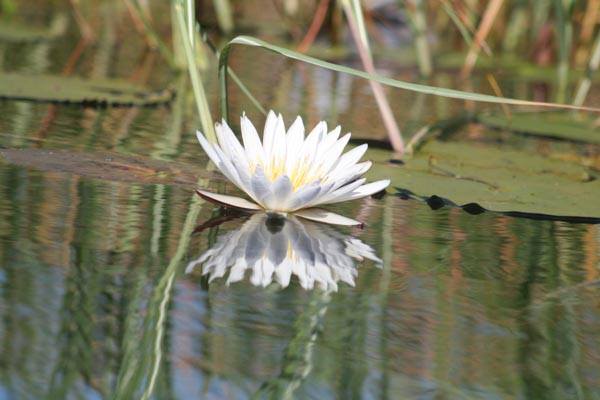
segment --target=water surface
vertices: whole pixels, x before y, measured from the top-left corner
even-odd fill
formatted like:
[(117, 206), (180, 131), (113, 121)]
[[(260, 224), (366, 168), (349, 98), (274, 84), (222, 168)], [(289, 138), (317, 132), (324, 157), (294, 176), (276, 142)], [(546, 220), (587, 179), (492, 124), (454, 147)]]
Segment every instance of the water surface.
[[(370, 198), (332, 208), (336, 212), (368, 222), (365, 229), (334, 228), (339, 235), (355, 238), (371, 248), (383, 263), (359, 262), (353, 286), (339, 281), (336, 290), (305, 290), (296, 275), (284, 290), (276, 283), (254, 286), (249, 272), (241, 281), (227, 285), (226, 277), (210, 281), (199, 266), (186, 274), (186, 265), (217, 243), (221, 237), (242, 228), (243, 220), (235, 219), (194, 231), (198, 226), (222, 216), (218, 208), (193, 196), (197, 180), (214, 190), (233, 192), (233, 187), (205, 168), (208, 161), (194, 138), (195, 120), (191, 93), (183, 91), (171, 105), (154, 108), (116, 108), (98, 109), (7, 101), (0, 102), (0, 216), (0, 398), (73, 398), (258, 398), (581, 399), (600, 398), (600, 231), (597, 225), (515, 218), (489, 212), (474, 216), (455, 208), (430, 209), (426, 204), (389, 195), (379, 199)], [(257, 56), (241, 49), (231, 62), (265, 103), (286, 112), (288, 123), (300, 112), (312, 123), (324, 118), (364, 137), (381, 138), (383, 131), (366, 83), (315, 69), (295, 66), (269, 55)], [(76, 71), (85, 76), (134, 76), (156, 86), (170, 81), (186, 89), (189, 83), (168, 73), (156, 54), (125, 53), (142, 45), (142, 39), (131, 32), (131, 42), (119, 44), (109, 37), (87, 51)], [(2, 70), (61, 71), (78, 34), (74, 30), (67, 41), (31, 43), (17, 51), (14, 45), (2, 44)], [(464, 109), (462, 103), (393, 91), (392, 100), (407, 130)], [(520, 138), (509, 146), (574, 146)], [(246, 100), (232, 88), (232, 115), (248, 107)], [(214, 81), (208, 80), (213, 110), (218, 110)], [(125, 20), (112, 22), (126, 32), (134, 30)], [(477, 139), (482, 132), (466, 130), (458, 133)], [(132, 67), (150, 69), (146, 75)], [(531, 86), (515, 84), (526, 92)]]

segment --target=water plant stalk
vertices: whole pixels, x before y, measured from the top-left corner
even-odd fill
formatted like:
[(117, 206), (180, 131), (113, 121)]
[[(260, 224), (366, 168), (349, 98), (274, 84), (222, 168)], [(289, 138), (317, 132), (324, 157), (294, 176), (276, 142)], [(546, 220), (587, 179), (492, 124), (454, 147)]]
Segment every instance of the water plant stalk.
[[(356, 44), (361, 61), (366, 71), (370, 74), (376, 74), (375, 68), (370, 50), (361, 7), (358, 0), (353, 0), (352, 3), (348, 0), (343, 0), (342, 5), (344, 9), (352, 35)], [(394, 116), (382, 86), (377, 82), (373, 80), (369, 80), (370, 85), (375, 98), (391, 144), (395, 152), (401, 155), (404, 153), (404, 141), (399, 127), (395, 120)]]
[(296, 49), (300, 52), (306, 52), (310, 47), (316, 38), (317, 35), (321, 28), (327, 14), (329, 7), (330, 0), (320, 0), (316, 11), (312, 21), (304, 37), (299, 44)]
[(180, 35), (180, 30), (176, 27), (177, 23), (177, 19), (176, 2), (172, 1), (170, 5), (171, 19), (171, 39), (173, 51), (173, 62), (176, 69), (182, 71), (186, 69), (187, 65), (183, 47), (182, 43), (182, 39)]
[(475, 40), (471, 46), (465, 60), (461, 73), (461, 77), (464, 79), (470, 75), (474, 67), (481, 49), (481, 44), (488, 35), (499, 12), (503, 4), (504, 0), (491, 0), (487, 6), (475, 36)]
[(189, 34), (189, 27), (186, 27), (185, 16), (181, 2), (175, 5), (176, 20), (183, 43), (186, 59), (192, 85), (198, 113), (203, 131), (208, 139), (213, 142), (217, 141), (214, 129), (214, 126), (203, 84), (197, 68), (194, 53), (193, 41), (190, 41), (190, 36), (193, 40), (194, 36)]
[[(150, 307), (151, 309), (149, 315), (156, 320), (152, 331), (154, 336), (153, 347), (153, 360), (146, 388), (141, 398), (146, 399), (150, 398), (154, 390), (163, 355), (162, 346), (165, 330), (165, 324), (167, 316), (167, 307), (171, 300), (173, 283), (182, 259), (187, 251), (191, 238), (194, 227), (198, 218), (201, 206), (204, 202), (194, 194), (192, 197), (190, 207), (185, 220), (176, 251), (169, 263), (155, 289), (154, 295)], [(202, 178), (198, 184), (204, 183)]]
[(510, 14), (510, 18), (506, 30), (503, 41), (503, 50), (507, 53), (512, 53), (516, 50), (520, 40), (526, 32), (529, 24), (528, 17), (529, 19), (528, 12), (523, 2), (517, 2)]
[(591, 86), (593, 74), (597, 71), (600, 65), (600, 30), (597, 34), (591, 55), (585, 75), (580, 82), (575, 96), (573, 101), (573, 105), (578, 106), (582, 106)]
[(554, 0), (554, 5), (556, 20), (555, 26), (557, 30), (558, 40), (558, 58), (557, 73), (558, 83), (555, 101), (560, 102), (564, 102), (566, 98), (566, 93), (568, 81), (569, 69), (569, 58), (572, 40), (572, 27), (569, 17), (572, 11), (573, 2), (570, 0)]
[(232, 32), (234, 28), (234, 23), (232, 14), (231, 7), (229, 0), (213, 0), (213, 4), (215, 11), (219, 27), (223, 33), (228, 34)]
[(467, 44), (469, 46), (471, 46), (473, 42), (472, 36), (469, 30), (461, 20), (447, 0), (441, 0), (442, 7), (443, 9), (457, 28), (463, 39)]
[(142, 10), (138, 0), (128, 0), (128, 4), (131, 4), (131, 10), (135, 12), (137, 17), (142, 23), (149, 43), (160, 52), (164, 59), (169, 65), (171, 68), (176, 69), (175, 57), (169, 48), (163, 41), (153, 28), (151, 23), (148, 19), (146, 13)]
[[(237, 75), (231, 68), (227, 68), (228, 75), (238, 87), (242, 92), (250, 101), (255, 107), (259, 111), (265, 116), (267, 115), (267, 111), (261, 104), (252, 94)], [(200, 37), (217, 59), (220, 59), (220, 51), (216, 47), (210, 40), (207, 34), (203, 31), (201, 26), (197, 25), (198, 30), (200, 34)]]
[[(472, 26), (465, 23), (466, 21), (461, 18), (455, 11), (453, 7), (448, 0), (440, 0), (443, 9), (450, 18), (459, 31), (463, 39), (469, 47), (473, 45), (473, 40), (474, 30)], [(492, 55), (492, 52), (489, 46), (484, 39), (480, 44), (483, 51), (488, 55)]]
[(425, 77), (429, 77), (432, 72), (432, 68), (431, 53), (429, 48), (429, 44), (427, 40), (427, 24), (425, 10), (425, 6), (423, 0), (414, 0), (410, 1), (407, 1), (407, 11), (412, 23), (413, 30), (415, 37), (415, 46), (420, 74)]
[(552, 4), (552, 1), (546, 0), (548, 1), (539, 1), (535, 3), (535, 7), (534, 12), (532, 12), (531, 20), (530, 33), (530, 41), (535, 42), (543, 29), (544, 25), (548, 23), (550, 12)]
[(185, 10), (184, 8), (186, 24), (187, 32), (189, 40), (192, 45), (192, 48), (195, 48), (195, 34), (194, 29), (196, 21), (195, 16), (195, 0), (185, 0)]
[(314, 366), (314, 355), (316, 344), (322, 330), (322, 325), (332, 297), (329, 291), (318, 289), (312, 292), (310, 299), (304, 310), (297, 318), (294, 324), (294, 335), (287, 347), (282, 364), (281, 373), (276, 377), (265, 382), (257, 392), (252, 395), (251, 399), (271, 398), (276, 399), (293, 399), (297, 397), (294, 393), (306, 379)]

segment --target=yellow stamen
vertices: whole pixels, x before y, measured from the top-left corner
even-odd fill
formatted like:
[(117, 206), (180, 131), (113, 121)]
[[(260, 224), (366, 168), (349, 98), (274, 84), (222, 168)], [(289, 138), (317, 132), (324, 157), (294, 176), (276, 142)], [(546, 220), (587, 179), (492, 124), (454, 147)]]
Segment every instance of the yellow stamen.
[[(322, 178), (323, 171), (319, 170), (313, 172), (312, 165), (305, 159), (293, 166), (292, 170), (288, 174), (294, 191), (307, 184)], [(285, 162), (283, 159), (274, 159), (263, 166), (266, 177), (272, 182), (281, 176), (287, 174)]]

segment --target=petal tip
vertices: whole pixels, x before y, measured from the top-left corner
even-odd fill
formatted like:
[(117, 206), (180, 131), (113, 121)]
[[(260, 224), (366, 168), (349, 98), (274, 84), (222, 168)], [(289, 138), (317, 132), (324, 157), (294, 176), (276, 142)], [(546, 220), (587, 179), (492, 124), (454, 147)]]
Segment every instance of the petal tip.
[(227, 207), (231, 207), (239, 209), (246, 211), (259, 211), (261, 207), (245, 199), (238, 197), (214, 193), (204, 190), (200, 188), (196, 188), (196, 192), (199, 196), (205, 200), (221, 206)]
[(302, 209), (295, 212), (295, 215), (313, 221), (317, 222), (330, 224), (334, 225), (351, 226), (357, 226), (364, 227), (364, 223), (326, 210), (317, 208), (310, 208), (306, 209)]

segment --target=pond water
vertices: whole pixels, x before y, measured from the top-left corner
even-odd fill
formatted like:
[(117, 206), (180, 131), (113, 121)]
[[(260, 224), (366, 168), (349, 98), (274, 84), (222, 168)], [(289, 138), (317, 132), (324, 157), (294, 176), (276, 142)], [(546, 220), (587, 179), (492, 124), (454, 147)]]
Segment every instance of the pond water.
[[(367, 222), (365, 229), (328, 227), (292, 220), (272, 230), (260, 216), (250, 218), (227, 214), (193, 195), (196, 182), (220, 192), (233, 192), (233, 187), (212, 171), (193, 133), (198, 124), (187, 80), (170, 75), (157, 54), (142, 51), (143, 40), (125, 19), (105, 18), (100, 22), (99, 43), (84, 50), (75, 72), (84, 76), (124, 76), (159, 87), (170, 81), (179, 92), (172, 104), (151, 108), (97, 108), (1, 100), (0, 110), (0, 399), (116, 398), (207, 399), (281, 398), (556, 399), (600, 399), (600, 229), (597, 225), (519, 218), (488, 212), (473, 216), (458, 208), (432, 209), (426, 204), (389, 195), (338, 205), (331, 210)], [(322, 118), (369, 139), (381, 139), (384, 131), (366, 83), (241, 49), (231, 63), (262, 101), (284, 112), (288, 123), (300, 112), (312, 123)], [(282, 234), (304, 236), (326, 254), (338, 257), (319, 272), (296, 271), (286, 278), (264, 271), (225, 271), (217, 258), (215, 271), (205, 276), (201, 266), (188, 265), (211, 248), (216, 258), (225, 256), (227, 246)], [(1, 42), (2, 71), (61, 72), (79, 35), (72, 26), (64, 39), (19, 45)], [(395, 91), (390, 93), (398, 118), (409, 131), (433, 119), (449, 116), (465, 104)], [(521, 147), (569, 147), (573, 145), (520, 137), (505, 145)], [(258, 120), (262, 119), (232, 87), (232, 116), (245, 109)], [(214, 79), (206, 79), (215, 116), (218, 108)], [(539, 90), (539, 84), (516, 82), (513, 90)], [(457, 133), (477, 139), (482, 133), (475, 128)], [(109, 33), (114, 30), (133, 39), (122, 43)], [(400, 70), (393, 72), (408, 77), (416, 72)], [(451, 84), (451, 74), (435, 77)], [(355, 258), (344, 256), (350, 247)]]

